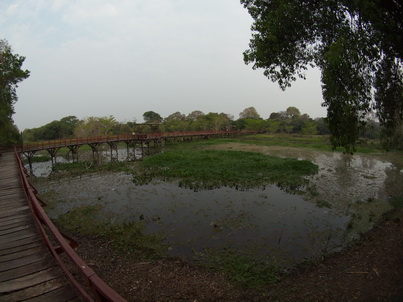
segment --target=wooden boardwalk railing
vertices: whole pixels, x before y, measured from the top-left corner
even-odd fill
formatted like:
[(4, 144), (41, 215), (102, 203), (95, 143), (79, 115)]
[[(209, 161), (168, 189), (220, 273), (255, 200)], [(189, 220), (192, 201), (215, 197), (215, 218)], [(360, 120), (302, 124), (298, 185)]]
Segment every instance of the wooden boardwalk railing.
[[(19, 156), (11, 152), (5, 152), (0, 157), (0, 301), (54, 301), (126, 301), (102, 281), (77, 255), (43, 211), (33, 189), (27, 181), (25, 173), (17, 168), (22, 167)], [(89, 284), (83, 286), (77, 281), (59, 256), (62, 251), (71, 262), (70, 266), (74, 266), (82, 275), (84, 281)], [(55, 247), (51, 242), (56, 242), (59, 246)], [(89, 293), (83, 288), (90, 288)], [(48, 237), (52, 235), (52, 240)]]

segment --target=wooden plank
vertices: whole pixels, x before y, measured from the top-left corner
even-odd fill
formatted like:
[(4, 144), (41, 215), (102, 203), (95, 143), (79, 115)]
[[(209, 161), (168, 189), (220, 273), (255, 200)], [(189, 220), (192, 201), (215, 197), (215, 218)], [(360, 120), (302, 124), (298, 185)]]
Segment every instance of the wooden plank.
[(44, 270), (54, 266), (54, 265), (53, 261), (49, 261), (49, 259), (45, 259), (37, 262), (32, 263), (22, 267), (20, 267), (10, 270), (4, 272), (0, 272), (0, 282), (1, 282), (18, 278), (24, 276), (32, 274), (36, 272)]
[(40, 302), (47, 301), (58, 302), (62, 302), (69, 301), (78, 297), (78, 296), (77, 292), (72, 290), (70, 286), (63, 286), (65, 287), (60, 287), (52, 291), (50, 291), (44, 294), (34, 298), (25, 300), (25, 301), (30, 302)]
[(4, 256), (7, 255), (21, 251), (32, 248), (38, 246), (42, 246), (43, 244), (43, 239), (38, 237), (37, 236), (33, 242), (31, 239), (31, 241), (25, 244), (18, 245), (18, 246), (6, 249), (0, 251), (0, 256)]
[(3, 217), (11, 216), (18, 213), (29, 210), (31, 209), (27, 206), (23, 206), (21, 207), (20, 207), (0, 213), (0, 220)]
[(20, 240), (25, 238), (30, 237), (37, 235), (36, 229), (23, 229), (25, 230), (15, 232), (11, 234), (7, 234), (2, 236), (0, 236), (0, 242), (11, 242)]
[(14, 227), (22, 226), (23, 225), (28, 225), (32, 227), (34, 227), (34, 225), (32, 219), (29, 218), (31, 217), (21, 217), (20, 219), (16, 219), (5, 221), (4, 222), (0, 221), (0, 231), (4, 231)]
[[(19, 301), (26, 300), (33, 297), (37, 297), (45, 293), (56, 289), (65, 286), (66, 283), (64, 279), (60, 278), (53, 278), (53, 279), (40, 282), (34, 285), (34, 286), (17, 289), (18, 291), (12, 293), (0, 295), (0, 301)], [(1, 283), (0, 285), (0, 293), (1, 291)], [(45, 299), (41, 301), (46, 301)], [(8, 292), (3, 292), (6, 293)]]
[(7, 234), (11, 234), (16, 232), (25, 230), (33, 228), (32, 227), (32, 225), (26, 224), (23, 224), (19, 225), (14, 226), (14, 228), (10, 229), (0, 230), (0, 237)]
[(27, 265), (47, 258), (49, 256), (45, 253), (33, 253), (35, 254), (28, 255), (24, 257), (19, 258), (10, 260), (5, 262), (2, 262), (0, 268), (0, 272), (4, 272), (13, 269)]
[(30, 216), (29, 214), (28, 216), (26, 212), (20, 212), (22, 213), (18, 213), (12, 216), (4, 217), (3, 216), (0, 220), (0, 222), (7, 222), (5, 221), (21, 218), (28, 218), (28, 217), (32, 219), (31, 213)]
[(1, 255), (1, 251), (6, 250), (17, 247), (37, 241), (43, 239), (38, 235), (34, 235), (30, 237), (29, 237), (16, 241), (1, 243), (0, 244), (0, 253)]
[(22, 201), (19, 202), (18, 200), (16, 201), (9, 201), (0, 205), (0, 212), (3, 212), (12, 210), (17, 207), (29, 206), (28, 205), (26, 202)]
[(25, 200), (25, 196), (19, 195), (9, 195), (11, 196), (3, 197), (0, 201), (0, 206), (1, 208), (9, 206), (11, 204), (21, 204), (26, 205), (28, 204), (26, 198)]
[(61, 272), (52, 268), (51, 268), (41, 271), (25, 276), (0, 283), (0, 293), (5, 293), (14, 291), (19, 290), (30, 287), (49, 281), (55, 279), (61, 275)]
[(25, 249), (8, 254), (0, 256), (0, 263), (11, 260), (16, 259), (37, 253), (47, 253), (47, 250), (42, 246), (36, 246), (32, 247)]
[(9, 198), (11, 199), (23, 196), (23, 192), (22, 194), (20, 187), (17, 191), (17, 189), (13, 190), (10, 190), (6, 192), (2, 192), (5, 194), (0, 195), (0, 201)]

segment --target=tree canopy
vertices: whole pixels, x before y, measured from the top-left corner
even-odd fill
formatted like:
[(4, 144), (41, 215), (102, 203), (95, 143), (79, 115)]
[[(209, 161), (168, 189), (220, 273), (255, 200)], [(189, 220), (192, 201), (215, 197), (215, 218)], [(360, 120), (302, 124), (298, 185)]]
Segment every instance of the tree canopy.
[(153, 111), (148, 111), (143, 114), (143, 118), (146, 123), (162, 123), (160, 122), (164, 119), (159, 114)]
[(360, 132), (365, 125), (366, 115), (375, 110), (384, 130), (388, 148), (399, 143), (399, 132), (402, 126), (403, 110), (402, 56), (403, 52), (403, 6), (396, 0), (240, 0), (254, 20), (252, 27), (252, 37), (248, 49), (244, 53), (244, 61), (248, 64), (252, 63), (254, 69), (262, 68), (266, 77), (279, 84), (282, 89), (289, 87), (298, 78), (304, 78), (309, 67), (318, 67), (322, 73), (323, 106), (327, 107), (327, 119), (332, 135), (333, 147), (342, 146), (349, 152), (353, 151)]
[(253, 107), (247, 107), (249, 108), (245, 108), (241, 113), (240, 111), (239, 117), (242, 119), (250, 118), (253, 119), (260, 119), (260, 115), (258, 114), (256, 109)]
[(14, 105), (18, 98), (16, 92), (16, 88), (18, 87), (18, 83), (29, 77), (29, 71), (21, 69), (23, 63), (25, 59), (25, 57), (12, 53), (11, 47), (6, 40), (0, 40), (0, 144), (5, 145), (14, 144), (18, 137), (18, 131), (13, 122), (12, 116), (14, 113)]

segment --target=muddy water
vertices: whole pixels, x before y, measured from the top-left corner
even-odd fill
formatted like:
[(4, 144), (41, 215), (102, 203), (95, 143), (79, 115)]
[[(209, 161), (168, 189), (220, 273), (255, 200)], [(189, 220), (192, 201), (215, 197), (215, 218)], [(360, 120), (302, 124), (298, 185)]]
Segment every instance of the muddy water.
[[(125, 161), (128, 157), (133, 158), (140, 159), (142, 156), (142, 152), (140, 148), (136, 148), (133, 154), (133, 150), (130, 150), (128, 155), (126, 148), (121, 148), (117, 150), (117, 154), (114, 150), (111, 157), (110, 149), (101, 146), (100, 155), (100, 163), (105, 163), (110, 161), (112, 156), (116, 160), (121, 161)], [(52, 172), (52, 161), (47, 161), (45, 162), (33, 163), (32, 168), (32, 174), (38, 177), (48, 177)], [(91, 151), (79, 151), (79, 161), (86, 161), (90, 162), (94, 159)], [(71, 162), (71, 158), (60, 156), (56, 156), (56, 163), (67, 163)], [(26, 167), (29, 172), (28, 164)]]
[(218, 249), (225, 248), (233, 248), (265, 258), (274, 258), (279, 262), (288, 262), (319, 256), (324, 253), (337, 250), (371, 226), (381, 214), (391, 207), (386, 200), (394, 194), (394, 188), (401, 185), (402, 173), (389, 162), (375, 157), (361, 155), (347, 156), (343, 154), (277, 147), (265, 147), (237, 144), (227, 144), (213, 148), (255, 151), (278, 156), (311, 160), (320, 167), (319, 173), (309, 178), (309, 185), (296, 194), (288, 194), (272, 184), (263, 189), (243, 191), (227, 188), (196, 192), (188, 189), (179, 188), (177, 184), (155, 181), (149, 185), (139, 186), (134, 185), (131, 176), (121, 173), (95, 175), (59, 181), (39, 183), (37, 187), (40, 193), (56, 193), (54, 199), (61, 199), (49, 212), (50, 217), (55, 218), (77, 206), (102, 204), (106, 215), (112, 219), (124, 221), (145, 221), (146, 232), (162, 232), (170, 246), (169, 254), (177, 256), (189, 256), (206, 248)]

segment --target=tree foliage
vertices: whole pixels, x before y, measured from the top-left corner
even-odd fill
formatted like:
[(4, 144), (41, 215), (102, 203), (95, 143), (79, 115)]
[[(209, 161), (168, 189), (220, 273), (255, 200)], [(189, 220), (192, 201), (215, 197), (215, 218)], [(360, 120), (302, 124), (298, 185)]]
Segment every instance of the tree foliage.
[(101, 136), (105, 136), (114, 134), (118, 134), (118, 131), (120, 123), (117, 122), (115, 118), (111, 115), (112, 116), (98, 117), (89, 117), (79, 122), (74, 129), (74, 137), (86, 137)]
[(25, 57), (12, 53), (11, 47), (6, 40), (0, 40), (0, 144), (5, 145), (14, 144), (18, 138), (18, 130), (13, 123), (12, 115), (14, 114), (14, 105), (18, 99), (16, 91), (19, 82), (29, 77), (29, 71), (21, 69), (24, 61)]
[(79, 123), (78, 117), (74, 116), (68, 116), (63, 118), (58, 121), (56, 120), (37, 128), (25, 129), (22, 134), (24, 141), (32, 141), (49, 140), (65, 138), (70, 138), (73, 136), (75, 128)]
[(246, 118), (255, 119), (259, 119), (261, 118), (257, 111), (254, 107), (249, 107), (245, 109), (239, 114), (239, 117), (242, 119), (248, 119)]
[(148, 111), (143, 114), (143, 118), (146, 123), (162, 123), (160, 122), (164, 119), (159, 114), (153, 111)]
[(289, 87), (297, 78), (304, 78), (307, 68), (317, 66), (322, 72), (323, 106), (327, 107), (328, 113), (327, 119), (332, 135), (333, 147), (342, 146), (349, 152), (353, 151), (360, 132), (365, 125), (365, 116), (374, 109), (377, 113), (378, 117), (384, 128), (389, 148), (395, 142), (392, 138), (402, 125), (403, 111), (402, 57), (403, 51), (403, 13), (402, 4), (396, 0), (275, 0), (240, 0), (253, 18), (252, 35), (248, 50), (244, 51), (244, 60), (247, 64), (252, 63), (254, 69), (263, 68), (265, 76), (279, 84), (282, 89)]

